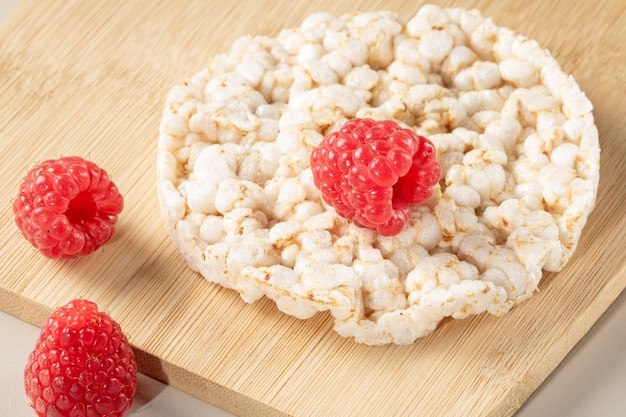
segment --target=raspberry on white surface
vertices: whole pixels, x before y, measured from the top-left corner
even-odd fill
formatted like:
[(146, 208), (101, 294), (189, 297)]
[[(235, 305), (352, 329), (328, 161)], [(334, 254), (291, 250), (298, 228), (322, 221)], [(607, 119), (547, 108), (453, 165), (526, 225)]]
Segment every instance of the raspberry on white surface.
[[(563, 72), (554, 58), (536, 42), (496, 24), (476, 11), (427, 5), (407, 19), (387, 11), (344, 14), (316, 13), (306, 18), (299, 27), (283, 29), (276, 37), (244, 36), (185, 83), (171, 88), (161, 118), (157, 162), (157, 190), (167, 229), (189, 265), (208, 280), (238, 291), (247, 303), (268, 296), (280, 311), (304, 319), (326, 310), (334, 317), (337, 334), (365, 344), (409, 344), (435, 330), (440, 320), (485, 313), (501, 315), (536, 293), (544, 271), (560, 271), (572, 256), (597, 195), (600, 148), (590, 102), (571, 76)], [(390, 119), (433, 141), (442, 175), (429, 200), (410, 208), (410, 216), (401, 232), (391, 237), (355, 225), (324, 203), (314, 181), (309, 157), (326, 136), (354, 118)]]

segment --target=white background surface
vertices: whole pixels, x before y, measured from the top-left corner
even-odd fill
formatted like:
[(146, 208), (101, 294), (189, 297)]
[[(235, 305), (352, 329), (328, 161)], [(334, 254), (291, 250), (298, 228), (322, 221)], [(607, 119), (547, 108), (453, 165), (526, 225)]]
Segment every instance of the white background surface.
[[(626, 292), (621, 294), (616, 301), (517, 413), (514, 417), (626, 417)], [(23, 368), (39, 334), (40, 329), (0, 312), (0, 391), (0, 417), (32, 417), (36, 415), (29, 406), (23, 387)], [(126, 416), (147, 417), (232, 417), (232, 415), (140, 373), (137, 393), (132, 407)], [(20, 0), (0, 0), (0, 24), (5, 20)]]

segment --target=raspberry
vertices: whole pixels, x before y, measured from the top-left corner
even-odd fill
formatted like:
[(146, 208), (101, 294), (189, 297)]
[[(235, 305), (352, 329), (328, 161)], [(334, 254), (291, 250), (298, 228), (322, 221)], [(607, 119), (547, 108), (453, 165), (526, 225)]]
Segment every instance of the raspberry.
[(376, 121), (369, 119), (351, 119), (339, 129), (326, 136), (317, 148), (312, 151), (310, 161), (315, 185), (320, 189), (322, 198), (325, 203), (335, 208), (338, 214), (351, 220), (359, 226), (375, 230), (382, 235), (391, 236), (400, 232), (410, 216), (410, 205), (424, 203), (432, 194), (432, 187), (438, 183), (441, 171), (435, 155), (435, 147), (431, 141), (407, 128), (402, 128), (392, 120)]
[(118, 417), (123, 415), (131, 406), (137, 385), (137, 367), (133, 352), (118, 323), (104, 312), (99, 312), (96, 304), (91, 301), (76, 299), (56, 310), (48, 319), (40, 334), (33, 351), (29, 356), (24, 373), (25, 390), (33, 408), (39, 417), (59, 416), (57, 417), (83, 416)]
[(16, 223), (25, 238), (45, 256), (55, 259), (68, 259), (78, 256), (88, 255), (110, 240), (114, 232), (114, 226), (123, 207), (123, 197), (105, 171), (92, 162), (76, 156), (71, 156), (53, 160), (48, 160), (31, 170), (20, 187), (18, 198), (14, 201), (13, 208)]

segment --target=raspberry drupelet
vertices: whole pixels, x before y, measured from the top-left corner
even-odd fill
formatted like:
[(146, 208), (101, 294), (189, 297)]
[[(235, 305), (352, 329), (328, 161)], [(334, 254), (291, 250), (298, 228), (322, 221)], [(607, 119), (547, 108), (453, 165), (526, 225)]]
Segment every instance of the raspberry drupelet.
[(69, 156), (54, 160), (46, 160), (29, 172), (20, 187), (18, 198), (14, 201), (13, 208), (16, 223), (25, 238), (45, 256), (55, 259), (69, 259), (90, 254), (112, 238), (117, 220), (125, 202), (117, 187), (110, 179), (107, 172), (94, 163), (77, 156)]
[(392, 120), (377, 121), (367, 118), (350, 120), (339, 129), (326, 136), (317, 148), (312, 151), (310, 161), (314, 182), (320, 192), (325, 203), (333, 207), (339, 215), (351, 220), (358, 226), (375, 230), (382, 235), (391, 236), (398, 234), (403, 228), (410, 215), (410, 205), (423, 203), (431, 197), (433, 188), (439, 181), (441, 170), (436, 158), (435, 147), (431, 141), (410, 129), (401, 127)]

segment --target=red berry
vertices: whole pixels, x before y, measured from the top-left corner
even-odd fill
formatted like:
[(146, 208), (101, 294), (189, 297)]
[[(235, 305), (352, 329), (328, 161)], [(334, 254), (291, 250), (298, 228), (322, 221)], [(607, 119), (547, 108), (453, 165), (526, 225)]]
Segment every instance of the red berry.
[(312, 151), (310, 161), (315, 185), (320, 189), (323, 200), (328, 204), (334, 207), (338, 214), (354, 221), (357, 225), (376, 230), (383, 235), (391, 236), (400, 232), (410, 216), (409, 204), (420, 204), (429, 199), (432, 193), (432, 189), (439, 181), (441, 170), (436, 158), (435, 148), (431, 141), (407, 128), (402, 128), (392, 120), (376, 121), (369, 119), (351, 119), (339, 129), (326, 136), (317, 148)]
[(50, 258), (68, 259), (89, 254), (112, 238), (117, 217), (123, 208), (123, 198), (115, 184), (110, 180), (108, 174), (94, 163), (80, 157), (72, 156), (44, 162), (30, 171), (19, 189), (19, 195), (13, 205), (15, 220), (24, 237), (43, 254)]
[(40, 334), (33, 352), (29, 355), (24, 374), (25, 391), (37, 415), (41, 417), (56, 416), (60, 417), (85, 416), (118, 417), (123, 415), (131, 406), (137, 386), (137, 366), (132, 349), (117, 322), (104, 312), (99, 312), (96, 304), (90, 301), (77, 299), (72, 301), (56, 310), (48, 319)]

